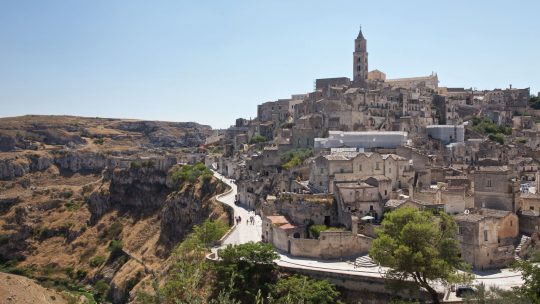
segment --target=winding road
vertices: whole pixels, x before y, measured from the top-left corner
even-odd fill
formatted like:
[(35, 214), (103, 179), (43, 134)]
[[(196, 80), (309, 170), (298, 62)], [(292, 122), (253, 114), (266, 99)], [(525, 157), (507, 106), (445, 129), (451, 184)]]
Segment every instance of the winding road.
[(218, 196), (217, 200), (233, 208), (235, 218), (239, 216), (242, 218), (241, 222), (232, 229), (234, 229), (223, 241), (221, 247), (224, 247), (230, 244), (233, 245), (251, 242), (257, 242), (261, 241), (262, 227), (262, 221), (259, 215), (255, 215), (255, 225), (248, 224), (248, 220), (250, 216), (255, 214), (243, 206), (237, 205), (234, 203), (237, 192), (237, 187), (233, 180), (229, 179), (214, 171), (214, 176), (218, 178), (231, 187), (232, 191), (222, 196)]

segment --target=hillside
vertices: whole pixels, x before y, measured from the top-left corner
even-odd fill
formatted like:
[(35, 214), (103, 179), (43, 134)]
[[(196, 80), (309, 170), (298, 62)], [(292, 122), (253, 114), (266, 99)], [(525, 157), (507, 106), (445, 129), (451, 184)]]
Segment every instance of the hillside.
[(178, 123), (134, 121), (94, 118), (36, 116), (0, 119), (0, 165), (0, 270), (23, 275), (36, 279), (46, 286), (78, 292), (86, 289), (95, 294), (96, 298), (107, 299), (115, 303), (123, 303), (129, 300), (131, 291), (138, 283), (162, 268), (173, 246), (184, 238), (193, 226), (209, 218), (227, 221), (228, 217), (220, 205), (210, 199), (216, 194), (225, 191), (225, 185), (208, 175), (188, 180), (175, 179), (175, 173), (185, 168), (177, 164), (184, 154), (195, 149), (203, 142), (209, 128), (191, 123)]

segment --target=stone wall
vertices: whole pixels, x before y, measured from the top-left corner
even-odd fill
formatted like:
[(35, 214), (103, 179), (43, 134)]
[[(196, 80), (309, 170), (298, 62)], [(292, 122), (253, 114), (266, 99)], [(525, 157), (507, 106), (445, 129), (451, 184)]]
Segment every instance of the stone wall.
[(294, 256), (322, 259), (336, 259), (344, 257), (356, 256), (366, 254), (371, 246), (371, 243), (373, 239), (362, 235), (355, 235), (350, 231), (324, 231), (320, 233), (319, 239), (292, 238), (288, 237), (289, 246), (287, 252)]

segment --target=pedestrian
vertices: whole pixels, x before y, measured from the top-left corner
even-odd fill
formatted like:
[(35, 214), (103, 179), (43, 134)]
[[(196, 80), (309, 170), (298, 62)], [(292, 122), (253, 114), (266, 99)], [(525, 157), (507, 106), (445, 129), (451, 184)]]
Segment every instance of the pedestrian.
[(242, 220), (240, 215), (239, 217), (238, 215), (238, 222), (241, 223), (241, 219)]

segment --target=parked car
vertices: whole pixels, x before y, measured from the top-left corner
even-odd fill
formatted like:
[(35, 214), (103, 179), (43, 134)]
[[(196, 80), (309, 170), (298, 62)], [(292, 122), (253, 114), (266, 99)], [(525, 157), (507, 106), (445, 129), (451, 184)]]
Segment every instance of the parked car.
[(462, 298), (467, 296), (471, 296), (476, 294), (476, 291), (473, 287), (469, 286), (458, 286), (456, 289), (456, 296)]

